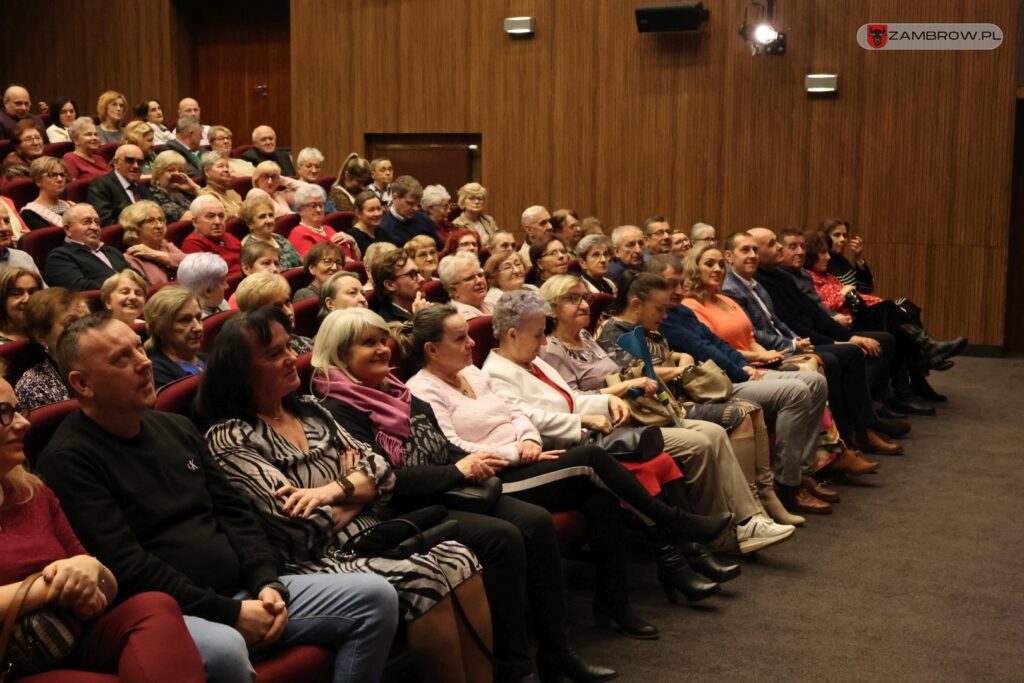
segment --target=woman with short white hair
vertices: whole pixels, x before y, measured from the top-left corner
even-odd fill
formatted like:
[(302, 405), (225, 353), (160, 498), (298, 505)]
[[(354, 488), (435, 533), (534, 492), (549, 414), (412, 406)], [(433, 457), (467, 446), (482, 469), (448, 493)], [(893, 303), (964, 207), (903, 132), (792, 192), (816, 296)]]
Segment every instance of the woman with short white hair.
[(323, 190), (320, 186), (308, 183), (302, 183), (293, 195), (295, 208), (301, 219), (299, 224), (294, 227), (288, 235), (288, 239), (300, 256), (304, 257), (315, 244), (329, 242), (335, 244), (350, 259), (361, 259), (361, 252), (354, 238), (345, 232), (337, 231), (324, 223), (326, 212), (326, 198)]
[(75, 145), (74, 150), (65, 154), (62, 159), (72, 179), (95, 177), (110, 173), (111, 169), (106, 160), (97, 153), (102, 144), (95, 124), (91, 117), (83, 116), (76, 119), (70, 126), (68, 130), (70, 136)]
[(448, 220), (448, 215), (451, 197), (447, 190), (441, 185), (429, 185), (424, 188), (420, 203), (421, 207), (433, 224), (436, 232), (442, 243), (447, 242), (451, 233), (458, 228)]
[(458, 206), (462, 209), (462, 213), (453, 221), (454, 225), (467, 228), (474, 231), (480, 236), (482, 244), (488, 244), (495, 233), (501, 230), (493, 217), (483, 212), (487, 197), (487, 190), (480, 183), (472, 182), (464, 185), (458, 190)]
[(164, 150), (157, 155), (152, 166), (152, 175), (150, 191), (152, 200), (158, 204), (163, 211), (168, 222), (191, 220), (190, 205), (202, 188), (185, 173), (186, 161), (181, 154), (173, 150)]
[(438, 269), (438, 276), (450, 295), (454, 308), (467, 320), (491, 314), (492, 306), (485, 301), (488, 293), (488, 284), (486, 276), (477, 259), (473, 254), (463, 252), (450, 255), (441, 260)]
[(319, 178), (323, 162), (325, 157), (320, 150), (314, 147), (306, 147), (298, 152), (296, 159), (296, 173), (299, 180), (320, 187), (323, 194), (325, 205), (324, 210), (325, 214), (336, 210), (328, 195), (327, 191), (317, 182)]
[(225, 294), (227, 287), (226, 277), (229, 269), (227, 263), (219, 255), (208, 252), (187, 254), (177, 269), (178, 283), (199, 300), (204, 318), (220, 312), (230, 310)]
[(257, 192), (264, 192), (274, 201), (276, 217), (292, 213), (295, 200), (295, 193), (301, 185), (301, 181), (283, 176), (279, 165), (272, 161), (263, 161), (256, 166), (252, 176), (253, 189), (246, 194), (247, 198)]

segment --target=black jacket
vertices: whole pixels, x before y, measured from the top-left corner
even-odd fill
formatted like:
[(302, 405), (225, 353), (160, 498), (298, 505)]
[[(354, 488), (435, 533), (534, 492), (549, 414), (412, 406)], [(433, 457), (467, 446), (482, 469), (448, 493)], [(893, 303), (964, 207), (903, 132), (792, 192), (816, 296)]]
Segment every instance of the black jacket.
[(252, 147), (241, 154), (239, 158), (251, 162), (254, 166), (264, 161), (272, 161), (278, 164), (281, 169), (281, 173), (286, 176), (295, 177), (296, 173), (290, 157), (288, 153), (279, 148), (275, 149), (273, 153), (268, 155), (255, 147)]
[(821, 308), (801, 292), (792, 277), (782, 269), (766, 270), (759, 268), (754, 275), (755, 280), (767, 290), (773, 301), (777, 316), (799, 336), (809, 338), (814, 345), (834, 344), (838, 341), (849, 341), (852, 333), (834, 320)]
[(202, 173), (198, 165), (194, 160), (192, 152), (179, 141), (175, 138), (169, 142), (164, 144), (161, 151), (165, 151), (169, 150), (177, 152), (184, 157), (186, 165), (184, 172), (194, 180), (198, 181), (202, 179)]
[[(103, 226), (113, 225), (118, 222), (120, 213), (125, 208), (135, 202), (124, 188), (113, 170), (110, 174), (94, 178), (89, 185), (86, 201), (93, 206), (98, 214)], [(136, 192), (140, 199), (151, 199), (149, 188), (139, 183)]]
[(115, 248), (105, 245), (100, 249), (110, 262), (112, 267), (108, 266), (85, 246), (81, 244), (66, 242), (50, 251), (46, 258), (44, 270), (44, 279), (49, 286), (61, 286), (75, 291), (96, 290), (100, 288), (105, 280), (115, 273), (130, 268), (123, 255)]

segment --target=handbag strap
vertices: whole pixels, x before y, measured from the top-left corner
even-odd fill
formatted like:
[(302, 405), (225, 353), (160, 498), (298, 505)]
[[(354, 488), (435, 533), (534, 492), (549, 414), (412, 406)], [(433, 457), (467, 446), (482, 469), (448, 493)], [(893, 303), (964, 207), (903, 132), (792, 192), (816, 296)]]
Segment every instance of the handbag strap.
[[(34, 582), (42, 576), (42, 572), (37, 572), (28, 576), (21, 582), (7, 611), (0, 636), (0, 665), (2, 665), (9, 641), (14, 629), (17, 620), (29, 591)], [(6, 675), (6, 672), (0, 672), (0, 674)]]

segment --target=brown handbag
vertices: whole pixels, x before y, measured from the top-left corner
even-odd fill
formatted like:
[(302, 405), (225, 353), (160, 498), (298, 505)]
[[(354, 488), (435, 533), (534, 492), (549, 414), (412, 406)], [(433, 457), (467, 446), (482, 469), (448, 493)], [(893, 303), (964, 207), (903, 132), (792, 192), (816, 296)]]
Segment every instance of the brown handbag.
[(51, 608), (43, 608), (21, 617), (22, 607), (32, 585), (43, 575), (40, 571), (29, 576), (20, 584), (6, 615), (0, 637), (0, 683), (5, 683), (12, 678), (50, 671), (59, 667), (74, 649), (81, 627), (78, 621)]
[[(675, 426), (676, 422), (668, 407), (663, 404), (654, 396), (627, 397), (622, 397), (630, 408), (632, 420), (636, 423), (645, 426), (668, 427)], [(618, 374), (613, 374), (606, 377), (606, 386), (612, 386), (616, 384), (643, 376), (643, 365), (636, 365)], [(670, 400), (671, 408), (678, 420), (684, 419), (686, 414), (686, 408), (674, 400)]]
[(732, 395), (733, 389), (732, 382), (726, 373), (710, 358), (699, 363), (687, 367), (679, 377), (672, 383), (675, 387), (680, 388), (687, 397), (696, 403), (721, 402), (726, 400)]

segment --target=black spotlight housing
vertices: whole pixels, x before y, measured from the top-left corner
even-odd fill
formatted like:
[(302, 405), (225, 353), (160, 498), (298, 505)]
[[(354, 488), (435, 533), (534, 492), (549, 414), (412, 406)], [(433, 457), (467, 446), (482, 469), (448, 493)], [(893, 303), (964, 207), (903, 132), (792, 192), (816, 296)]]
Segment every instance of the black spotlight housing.
[(638, 7), (635, 11), (637, 27), (639, 33), (685, 31), (697, 31), (702, 23), (708, 21), (710, 14), (701, 1), (696, 3), (678, 3)]

